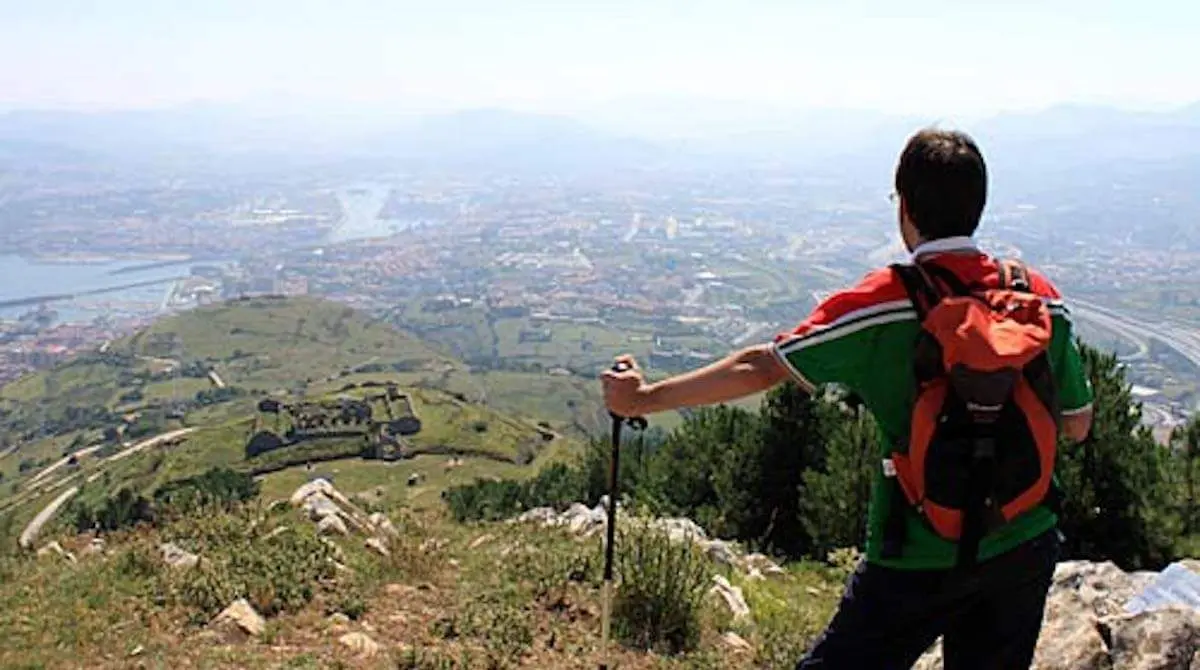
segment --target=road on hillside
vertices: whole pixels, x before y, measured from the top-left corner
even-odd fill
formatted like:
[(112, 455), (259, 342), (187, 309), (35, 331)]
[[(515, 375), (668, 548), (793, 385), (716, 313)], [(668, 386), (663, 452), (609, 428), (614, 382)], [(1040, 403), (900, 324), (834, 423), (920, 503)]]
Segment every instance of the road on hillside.
[(1156, 340), (1172, 348), (1200, 368), (1200, 333), (1197, 329), (1170, 322), (1158, 322), (1154, 323), (1137, 320), (1092, 303), (1076, 299), (1070, 301), (1070, 308), (1074, 314), (1113, 329), (1120, 333), (1135, 337), (1135, 341), (1143, 341)]
[(73, 458), (79, 460), (102, 448), (102, 444), (82, 449), (62, 458), (54, 463), (48, 466), (34, 476), (27, 485), (26, 488), (30, 488), (34, 487), (41, 481), (45, 479), (51, 474), (65, 466)]
[(20, 546), (27, 549), (31, 547), (43, 527), (71, 497), (78, 493), (79, 487), (75, 486), (62, 493), (36, 515), (23, 531), (19, 539)]
[[(38, 513), (22, 533), (19, 540), (21, 546), (27, 548), (35, 541), (43, 526), (54, 516), (64, 503), (78, 492), (80, 487), (76, 486), (64, 492)], [(182, 428), (147, 439), (109, 457), (100, 462), (99, 469), (86, 480), (90, 483), (95, 480), (101, 473), (106, 465), (152, 447), (168, 442), (193, 432), (197, 428)], [(42, 471), (26, 488), (26, 494), (32, 494), (39, 479), (43, 478), (66, 463), (67, 458)], [(60, 480), (42, 489), (39, 493), (55, 488), (76, 475), (72, 475), (66, 479)], [(96, 446), (81, 451), (76, 454), (92, 453), (102, 447)]]

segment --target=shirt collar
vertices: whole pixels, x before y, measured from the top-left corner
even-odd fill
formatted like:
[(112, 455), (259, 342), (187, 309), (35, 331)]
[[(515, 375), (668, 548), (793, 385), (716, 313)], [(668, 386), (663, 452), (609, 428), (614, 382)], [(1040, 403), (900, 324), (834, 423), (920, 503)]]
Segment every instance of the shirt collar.
[(917, 246), (912, 252), (912, 259), (916, 261), (919, 257), (949, 252), (958, 252), (971, 251), (978, 252), (978, 247), (971, 236), (954, 236), (927, 241)]

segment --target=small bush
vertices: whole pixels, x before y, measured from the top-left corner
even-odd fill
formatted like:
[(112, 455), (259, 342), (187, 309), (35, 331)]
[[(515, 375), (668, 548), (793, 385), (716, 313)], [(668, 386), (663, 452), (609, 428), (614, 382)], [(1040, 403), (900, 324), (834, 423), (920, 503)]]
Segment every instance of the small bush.
[(528, 650), (532, 647), (534, 630), (531, 614), (527, 609), (517, 604), (521, 599), (517, 593), (511, 590), (486, 592), (474, 595), (468, 602), (457, 624), (462, 635), (483, 641), (490, 667), (499, 667), (516, 662)]
[(700, 639), (700, 616), (711, 577), (709, 561), (692, 542), (673, 542), (665, 531), (649, 525), (635, 522), (618, 532), (617, 554), (620, 583), (613, 603), (612, 619), (615, 635), (630, 647), (668, 654), (677, 654), (695, 649)]
[(185, 513), (212, 506), (229, 509), (232, 505), (250, 500), (258, 495), (261, 485), (249, 474), (235, 471), (227, 468), (213, 468), (200, 475), (170, 482), (154, 493), (154, 501), (157, 507), (169, 507), (174, 513)]
[(550, 596), (568, 584), (575, 583), (594, 588), (602, 584), (603, 548), (599, 535), (584, 543), (552, 531), (540, 529), (520, 536), (519, 546), (509, 556), (505, 563), (504, 583), (522, 584), (528, 587), (534, 600), (542, 599)]
[(250, 475), (223, 468), (213, 468), (200, 475), (167, 483), (153, 494), (152, 499), (135, 493), (131, 489), (123, 488), (115, 495), (93, 505), (75, 500), (68, 505), (67, 514), (78, 531), (96, 530), (111, 532), (135, 527), (139, 524), (160, 525), (162, 521), (212, 508), (229, 510), (235, 505), (254, 498), (258, 494), (260, 485)]
[(525, 481), (480, 479), (473, 483), (451, 487), (443, 495), (452, 515), (459, 522), (500, 520), (512, 517), (527, 509), (545, 506), (561, 510), (565, 509), (571, 504), (587, 498), (588, 481), (585, 471), (557, 462), (541, 470), (536, 477)]
[(93, 529), (110, 532), (134, 527), (143, 523), (153, 524), (157, 516), (151, 502), (143, 496), (136, 494), (128, 488), (123, 488), (115, 495), (94, 506), (75, 501), (69, 505), (67, 513), (73, 520), (75, 528), (81, 532)]
[(368, 608), (366, 595), (360, 585), (353, 586), (343, 586), (334, 599), (331, 607), (327, 608), (327, 614), (342, 613), (352, 620), (357, 621), (365, 614)]
[(444, 497), (453, 517), (460, 522), (485, 520), (493, 521), (511, 517), (522, 509), (525, 487), (523, 483), (511, 480), (500, 481), (481, 479), (472, 484), (453, 487), (445, 492)]
[(464, 670), (477, 667), (470, 649), (463, 649), (456, 655), (451, 651), (413, 647), (401, 652), (396, 667), (400, 670)]
[(252, 515), (245, 512), (190, 517), (172, 527), (172, 538), (180, 545), (200, 555), (202, 560), (194, 569), (170, 572), (170, 588), (180, 603), (195, 609), (205, 621), (238, 598), (246, 598), (259, 613), (268, 616), (281, 612), (294, 612), (312, 600), (321, 581), (334, 577), (333, 550), (315, 534), (314, 530), (305, 526), (270, 535), (260, 526), (251, 524)]

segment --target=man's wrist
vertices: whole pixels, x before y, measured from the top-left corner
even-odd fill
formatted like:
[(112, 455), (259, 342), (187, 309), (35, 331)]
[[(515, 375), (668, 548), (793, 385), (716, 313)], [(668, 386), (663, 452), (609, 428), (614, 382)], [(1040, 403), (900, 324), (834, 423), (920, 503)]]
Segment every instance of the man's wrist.
[(634, 407), (636, 415), (643, 415), (656, 413), (662, 409), (655, 406), (656, 401), (660, 399), (662, 382), (645, 383), (638, 391), (635, 397)]

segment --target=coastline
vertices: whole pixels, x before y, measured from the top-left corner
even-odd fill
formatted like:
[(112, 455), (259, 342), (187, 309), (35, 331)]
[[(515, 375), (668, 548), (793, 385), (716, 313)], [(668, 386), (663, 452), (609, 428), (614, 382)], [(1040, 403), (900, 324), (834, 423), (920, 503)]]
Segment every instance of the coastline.
[(62, 254), (27, 254), (18, 252), (16, 255), (29, 262), (46, 265), (80, 264), (99, 265), (120, 262), (164, 263), (187, 262), (193, 258), (190, 254), (176, 254), (164, 253), (108, 255), (82, 252)]

